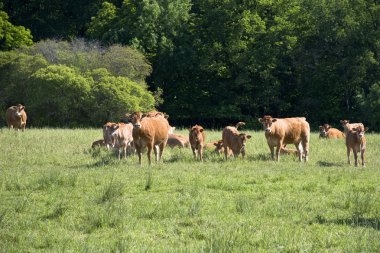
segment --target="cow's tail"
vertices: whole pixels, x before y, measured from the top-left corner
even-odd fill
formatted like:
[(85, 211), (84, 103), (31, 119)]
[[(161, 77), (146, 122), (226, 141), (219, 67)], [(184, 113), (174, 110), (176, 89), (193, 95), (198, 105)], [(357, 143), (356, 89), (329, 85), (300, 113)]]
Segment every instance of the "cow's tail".
[(235, 127), (236, 127), (237, 130), (240, 126), (243, 126), (247, 123), (243, 122), (238, 122)]

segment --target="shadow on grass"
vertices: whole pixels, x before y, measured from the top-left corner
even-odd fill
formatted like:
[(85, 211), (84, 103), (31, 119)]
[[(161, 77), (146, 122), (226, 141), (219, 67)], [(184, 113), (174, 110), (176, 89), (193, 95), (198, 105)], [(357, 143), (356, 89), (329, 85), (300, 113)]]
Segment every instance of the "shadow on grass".
[(251, 155), (247, 155), (246, 157), (248, 161), (273, 161), (270, 154), (266, 153), (258, 153), (260, 154)]
[(369, 218), (355, 217), (343, 219), (335, 219), (329, 220), (325, 219), (322, 217), (317, 217), (316, 219), (316, 223), (323, 224), (327, 224), (344, 225), (354, 227), (361, 227), (372, 228), (380, 231), (380, 218)]
[(321, 161), (317, 161), (317, 165), (323, 167), (341, 167), (344, 166), (340, 163), (331, 162)]

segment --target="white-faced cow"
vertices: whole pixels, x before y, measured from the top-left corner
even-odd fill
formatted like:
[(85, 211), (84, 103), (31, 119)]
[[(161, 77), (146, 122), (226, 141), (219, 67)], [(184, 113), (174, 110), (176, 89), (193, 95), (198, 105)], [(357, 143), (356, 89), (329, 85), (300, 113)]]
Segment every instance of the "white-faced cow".
[(276, 147), (276, 160), (279, 161), (280, 157), (280, 150), (287, 144), (294, 144), (298, 152), (299, 161), (303, 161), (303, 151), (304, 155), (305, 161), (308, 161), (309, 149), (310, 132), (310, 128), (309, 124), (304, 117), (286, 118), (273, 118), (269, 115), (262, 118), (259, 118), (259, 122), (263, 124), (266, 139), (271, 152), (272, 159), (274, 159), (274, 147)]
[(229, 150), (231, 150), (235, 159), (241, 152), (243, 159), (245, 156), (245, 151), (246, 141), (251, 138), (251, 135), (248, 135), (244, 133), (239, 133), (238, 128), (240, 126), (242, 126), (246, 124), (243, 122), (238, 122), (235, 127), (233, 126), (228, 126), (223, 129), (222, 135), (222, 139), (224, 151), (225, 158), (226, 160), (229, 155)]
[[(142, 151), (144, 147), (147, 147), (147, 153), (149, 164), (151, 164), (151, 154), (153, 148), (154, 150), (156, 163), (162, 158), (163, 151), (166, 145), (168, 138), (168, 134), (170, 126), (167, 120), (168, 115), (160, 112), (150, 112), (146, 114), (139, 112), (135, 112), (128, 116), (129, 121), (133, 124), (133, 130), (132, 132), (134, 145), (139, 158), (139, 164), (142, 165), (141, 161)], [(158, 146), (159, 150), (158, 149), (154, 146)]]
[(364, 127), (363, 125), (359, 125), (358, 127), (354, 127), (350, 130), (347, 133), (346, 137), (346, 141), (347, 155), (348, 163), (351, 164), (350, 159), (350, 151), (352, 148), (354, 154), (355, 166), (358, 166), (358, 160), (357, 155), (360, 150), (361, 155), (362, 165), (364, 168), (365, 164), (365, 159), (366, 141), (365, 132), (368, 131), (368, 127)]
[(17, 106), (13, 106), (9, 107), (6, 111), (6, 121), (9, 129), (13, 128), (18, 131), (19, 129), (23, 129), (21, 130), (24, 131), (26, 127), (27, 115), (25, 111), (25, 106), (18, 104)]
[(127, 153), (133, 153), (134, 149), (132, 145), (133, 145), (133, 139), (132, 135), (133, 125), (130, 123), (127, 124), (123, 123), (119, 123), (111, 126), (111, 132), (112, 140), (114, 140), (114, 146), (118, 151), (118, 158), (120, 161), (121, 155), (121, 149), (123, 149), (124, 158), (126, 159), (127, 151), (129, 152)]

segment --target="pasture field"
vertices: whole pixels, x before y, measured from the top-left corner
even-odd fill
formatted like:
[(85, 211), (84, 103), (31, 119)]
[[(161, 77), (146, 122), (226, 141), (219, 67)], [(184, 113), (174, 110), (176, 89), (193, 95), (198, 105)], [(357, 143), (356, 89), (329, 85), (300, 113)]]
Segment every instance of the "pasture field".
[[(222, 157), (207, 150), (204, 163), (194, 161), (190, 149), (164, 149), (164, 163), (147, 166), (147, 157), (143, 156), (143, 166), (139, 167), (136, 155), (119, 162), (111, 151), (90, 149), (92, 141), (102, 138), (102, 129), (28, 129), (23, 133), (2, 128), (0, 134), (0, 252), (241, 252), (380, 252), (380, 134), (367, 134), (367, 168), (355, 167), (346, 163), (346, 152), (344, 140), (320, 140), (317, 133), (312, 133), (310, 148), (310, 162), (301, 164), (294, 156), (282, 156), (280, 163), (271, 161), (263, 131), (244, 131), (253, 135), (247, 144), (247, 158), (224, 161)], [(221, 139), (221, 131), (206, 130), (207, 141)], [(186, 130), (176, 132), (187, 134)]]

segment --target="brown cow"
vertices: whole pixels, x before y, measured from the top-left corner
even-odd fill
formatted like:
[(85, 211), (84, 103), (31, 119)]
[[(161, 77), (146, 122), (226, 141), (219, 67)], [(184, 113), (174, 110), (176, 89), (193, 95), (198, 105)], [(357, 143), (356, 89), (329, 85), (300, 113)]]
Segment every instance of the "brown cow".
[(103, 125), (103, 136), (104, 142), (108, 150), (111, 146), (113, 148), (115, 145), (115, 140), (112, 135), (113, 129), (114, 128), (117, 126), (117, 123), (111, 122), (107, 122), (107, 123)]
[(120, 161), (121, 155), (121, 147), (123, 150), (125, 160), (126, 158), (127, 152), (127, 148), (129, 153), (133, 153), (134, 151), (132, 144), (133, 140), (132, 134), (133, 126), (131, 123), (126, 124), (124, 123), (119, 123), (111, 126), (111, 132), (112, 140), (114, 140), (114, 146), (118, 151), (118, 158)]
[(294, 144), (298, 152), (299, 161), (302, 161), (303, 157), (303, 152), (305, 153), (304, 157), (306, 162), (308, 160), (309, 148), (310, 132), (310, 128), (309, 124), (304, 117), (296, 118), (279, 118), (277, 119), (270, 116), (264, 116), (263, 118), (259, 118), (259, 122), (263, 124), (268, 145), (271, 151), (272, 160), (274, 157), (274, 147), (276, 147), (276, 160), (279, 161), (281, 148), (288, 144)]
[(203, 161), (203, 155), (204, 143), (206, 138), (204, 130), (202, 126), (196, 125), (189, 129), (189, 140), (190, 144), (194, 157), (194, 159), (197, 159), (197, 154), (200, 161)]
[[(135, 148), (139, 158), (139, 163), (141, 166), (141, 157), (143, 148), (147, 146), (147, 154), (150, 166), (151, 162), (151, 154), (153, 148), (154, 150), (156, 163), (162, 158), (163, 151), (166, 145), (168, 138), (168, 134), (170, 126), (167, 120), (168, 115), (163, 113), (159, 112), (150, 115), (139, 112), (134, 112), (128, 117), (130, 121), (133, 125), (133, 129), (132, 134)], [(159, 155), (157, 149), (156, 144), (159, 149)]]
[(244, 133), (239, 133), (239, 131), (237, 130), (239, 126), (242, 126), (246, 124), (243, 122), (238, 122), (235, 127), (231, 126), (228, 126), (223, 129), (222, 135), (222, 139), (224, 151), (225, 159), (227, 159), (229, 151), (230, 149), (232, 152), (234, 157), (236, 158), (241, 152), (244, 159), (245, 155), (245, 148), (247, 139), (251, 139), (251, 136)]
[(366, 148), (366, 139), (364, 135), (367, 130), (368, 132), (368, 127), (365, 127), (361, 125), (357, 126), (359, 127), (354, 127), (350, 130), (348, 132), (346, 136), (346, 140), (347, 154), (348, 163), (351, 164), (350, 159), (350, 150), (352, 149), (354, 155), (355, 165), (357, 168), (358, 164), (357, 154), (360, 150), (361, 154), (362, 166), (365, 167), (365, 158), (364, 156)]
[(18, 131), (19, 129), (23, 129), (21, 130), (24, 131), (26, 127), (27, 115), (25, 111), (25, 106), (18, 104), (17, 106), (13, 106), (9, 107), (6, 111), (6, 121), (9, 129), (14, 128)]
[(189, 147), (190, 145), (188, 137), (178, 134), (173, 134), (169, 133), (168, 137), (167, 146), (172, 147), (170, 148), (178, 147), (180, 148)]
[(345, 138), (345, 137), (344, 133), (339, 130), (335, 128), (333, 128), (328, 124), (324, 124), (323, 126), (319, 126), (320, 132), (319, 138), (338, 139)]
[(91, 146), (94, 150), (96, 147), (105, 147), (106, 145), (104, 141), (104, 139), (99, 139), (101, 140), (94, 141)]
[(349, 123), (349, 120), (340, 120), (340, 124), (341, 122), (343, 129), (344, 127), (344, 132), (346, 136), (348, 132), (349, 131), (353, 129), (351, 128), (355, 128), (361, 126), (364, 128), (364, 125), (361, 123)]
[[(224, 151), (223, 140), (219, 140), (219, 141), (213, 143), (213, 145), (215, 148), (214, 152), (218, 154), (224, 154)], [(233, 156), (233, 153), (231, 149), (227, 148), (228, 157), (229, 156)]]

